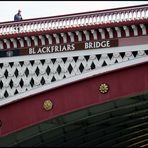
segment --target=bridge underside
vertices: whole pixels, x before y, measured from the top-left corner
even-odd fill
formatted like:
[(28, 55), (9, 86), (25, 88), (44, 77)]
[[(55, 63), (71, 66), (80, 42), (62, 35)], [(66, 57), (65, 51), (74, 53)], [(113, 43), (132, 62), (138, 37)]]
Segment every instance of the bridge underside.
[(148, 145), (148, 94), (140, 95), (117, 100), (102, 104), (93, 106), (55, 118), (25, 129), (15, 133), (9, 135), (0, 139), (0, 146), (15, 146), (19, 147), (26, 146), (127, 146), (140, 147), (138, 146), (147, 147)]

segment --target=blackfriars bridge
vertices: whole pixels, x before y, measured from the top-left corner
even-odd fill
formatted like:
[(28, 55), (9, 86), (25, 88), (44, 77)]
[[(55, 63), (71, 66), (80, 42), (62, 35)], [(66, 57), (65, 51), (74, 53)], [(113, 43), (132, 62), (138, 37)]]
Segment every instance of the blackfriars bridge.
[(19, 147), (26, 146), (59, 146), (63, 147), (70, 146), (105, 146), (148, 147), (148, 5), (135, 6), (104, 10), (49, 17), (24, 20), (19, 22), (1, 22), (0, 25), (0, 146), (15, 146)]

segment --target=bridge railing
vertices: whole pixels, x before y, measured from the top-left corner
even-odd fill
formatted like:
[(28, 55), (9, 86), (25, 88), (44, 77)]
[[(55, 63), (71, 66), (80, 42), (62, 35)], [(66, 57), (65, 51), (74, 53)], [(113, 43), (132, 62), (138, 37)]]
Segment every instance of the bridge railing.
[(125, 8), (108, 10), (91, 12), (85, 13), (76, 14), (60, 16), (43, 18), (31, 19), (25, 20), (18, 22), (11, 21), (11, 22), (0, 23), (0, 35), (6, 35), (19, 33), (38, 32), (36, 31), (52, 30), (69, 28), (92, 25), (101, 24), (114, 23), (118, 23), (126, 21), (139, 20), (148, 18), (148, 5), (143, 5), (145, 6), (138, 6)]

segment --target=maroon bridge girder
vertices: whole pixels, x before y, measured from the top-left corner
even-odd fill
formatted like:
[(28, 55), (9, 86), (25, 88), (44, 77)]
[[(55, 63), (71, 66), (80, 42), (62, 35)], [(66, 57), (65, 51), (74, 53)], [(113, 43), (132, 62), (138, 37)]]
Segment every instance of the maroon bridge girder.
[[(0, 132), (0, 136), (5, 136), (9, 134), (22, 129), (41, 122), (50, 119), (84, 108), (94, 105), (99, 104), (106, 102), (124, 98), (141, 94), (148, 93), (148, 62), (144, 62), (146, 63), (139, 64), (132, 66), (116, 70), (98, 75), (72, 83), (71, 84), (56, 88), (52, 90), (43, 92), (39, 94), (34, 95), (20, 101), (9, 104), (0, 108), (0, 119), (1, 123)], [(102, 94), (99, 90), (99, 86), (104, 83), (108, 84), (110, 90), (106, 94)], [(46, 111), (43, 107), (44, 101), (50, 99), (53, 104), (53, 108), (49, 111)]]

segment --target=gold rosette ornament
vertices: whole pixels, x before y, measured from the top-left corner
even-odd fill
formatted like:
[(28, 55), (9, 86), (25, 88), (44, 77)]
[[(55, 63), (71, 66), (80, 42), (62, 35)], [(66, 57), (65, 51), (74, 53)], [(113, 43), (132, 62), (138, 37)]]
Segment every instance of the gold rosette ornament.
[(106, 84), (104, 83), (100, 85), (99, 90), (102, 94), (103, 92), (103, 94), (108, 92), (109, 88), (110, 87)]

